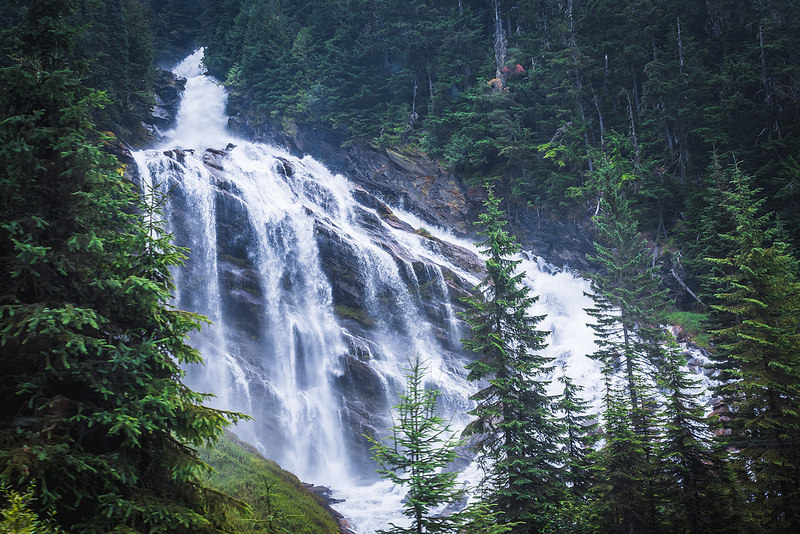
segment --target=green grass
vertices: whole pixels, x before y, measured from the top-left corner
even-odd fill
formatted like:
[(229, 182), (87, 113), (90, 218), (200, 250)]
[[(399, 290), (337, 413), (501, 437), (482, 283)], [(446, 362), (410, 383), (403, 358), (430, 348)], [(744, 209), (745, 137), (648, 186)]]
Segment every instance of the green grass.
[(200, 458), (214, 468), (214, 472), (207, 475), (207, 483), (213, 488), (246, 502), (252, 510), (252, 514), (234, 519), (233, 526), (237, 534), (285, 533), (298, 534), (340, 534), (338, 526), (327, 510), (320, 505), (295, 475), (284, 470), (276, 463), (261, 456), (251, 447), (241, 442), (232, 434), (227, 432), (212, 448), (202, 448), (199, 452)]
[(670, 324), (681, 326), (684, 330), (689, 338), (697, 345), (706, 348), (710, 346), (711, 335), (707, 330), (706, 322), (708, 318), (706, 314), (702, 313), (685, 311), (675, 311), (667, 315), (667, 319)]

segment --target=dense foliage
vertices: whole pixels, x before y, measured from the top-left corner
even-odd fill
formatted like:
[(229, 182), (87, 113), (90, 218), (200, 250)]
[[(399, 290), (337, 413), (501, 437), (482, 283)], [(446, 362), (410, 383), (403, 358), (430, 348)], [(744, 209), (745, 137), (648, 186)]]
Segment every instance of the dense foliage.
[(795, 481), (800, 474), (800, 373), (800, 315), (800, 273), (797, 261), (770, 227), (768, 216), (758, 216), (759, 206), (747, 175), (735, 168), (730, 171), (730, 187), (727, 193), (727, 209), (736, 231), (719, 236), (731, 245), (730, 254), (710, 260), (722, 267), (716, 309), (722, 313), (717, 332), (720, 344), (716, 355), (726, 379), (719, 387), (719, 392), (732, 409), (728, 426), (732, 432), (726, 439), (727, 446), (737, 449), (736, 464), (741, 473), (748, 500), (757, 505), (750, 508), (752, 524), (776, 531), (790, 531), (800, 528), (800, 492)]
[[(504, 177), (504, 191), (523, 204), (535, 204), (582, 215), (595, 206), (596, 191), (583, 189), (585, 174), (593, 170), (614, 138), (623, 140), (625, 156), (639, 171), (635, 201), (651, 234), (664, 233), (678, 223), (698, 232), (697, 211), (686, 209), (714, 187), (704, 179), (713, 148), (725, 162), (735, 156), (774, 203), (779, 217), (791, 223), (792, 239), (797, 243), (796, 188), (800, 65), (795, 36), (800, 23), (792, 3), (785, 0), (738, 1), (640, 0), (622, 2), (573, 0), (455, 0), (448, 2), (350, 0), (346, 2), (230, 0), (199, 0), (195, 3), (204, 13), (198, 39), (208, 46), (208, 66), (232, 91), (232, 106), (255, 124), (291, 130), (297, 125), (339, 131), (346, 139), (381, 144), (416, 143), (467, 175)], [(175, 24), (186, 25), (185, 19), (176, 15)]]
[(86, 87), (75, 69), (82, 65), (73, 48), (82, 39), (80, 2), (43, 1), (12, 3), (15, 25), (2, 34), (3, 55), (0, 64), (0, 147), (2, 203), (0, 207), (0, 321), (3, 373), (0, 383), (0, 481), (10, 486), (11, 499), (32, 487), (37, 499), (26, 500), (70, 532), (215, 532), (225, 528), (227, 512), (238, 507), (234, 501), (200, 483), (203, 466), (192, 448), (211, 441), (240, 415), (204, 408), (205, 397), (183, 385), (180, 363), (201, 362), (198, 352), (186, 344), (186, 334), (199, 328), (203, 318), (175, 309), (169, 304), (173, 287), (169, 270), (184, 258), (158, 223), (159, 196), (142, 201), (116, 161), (100, 149), (108, 139), (98, 133), (89, 117), (104, 100), (101, 94)]

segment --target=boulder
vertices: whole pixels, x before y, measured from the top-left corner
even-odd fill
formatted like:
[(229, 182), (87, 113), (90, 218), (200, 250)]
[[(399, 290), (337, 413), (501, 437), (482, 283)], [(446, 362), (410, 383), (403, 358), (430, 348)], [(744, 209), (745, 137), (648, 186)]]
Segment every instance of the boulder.
[(278, 171), (284, 178), (288, 178), (294, 176), (295, 170), (293, 165), (290, 161), (285, 158), (281, 157), (277, 157), (278, 165)]

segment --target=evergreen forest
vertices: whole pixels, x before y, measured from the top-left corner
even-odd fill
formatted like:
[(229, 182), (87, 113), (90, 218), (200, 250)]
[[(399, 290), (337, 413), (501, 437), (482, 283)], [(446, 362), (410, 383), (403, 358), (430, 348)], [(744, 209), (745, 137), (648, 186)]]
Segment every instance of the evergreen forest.
[[(209, 472), (237, 462), (218, 458), (231, 446), (224, 430), (249, 416), (206, 406), (210, 395), (188, 388), (182, 366), (203, 361), (187, 337), (205, 326), (206, 318), (174, 307), (174, 274), (187, 258), (159, 217), (167, 199), (155, 192), (144, 196), (128, 177), (120, 153), (152, 141), (144, 124), (156, 101), (153, 89), (158, 70), (205, 46), (205, 66), (228, 89), (228, 113), (242, 133), (278, 141), (314, 135), (340, 148), (391, 149), (432, 160), (468, 183), (478, 215), (473, 236), (482, 252), (486, 277), (463, 302), (469, 333), (462, 346), (474, 356), (464, 373), (476, 389), (466, 431), (456, 434), (436, 410), (439, 392), (425, 388), (426, 360), (411, 356), (396, 425), (385, 440), (368, 436), (378, 474), (408, 491), (402, 511), (412, 526), (386, 525), (391, 533), (800, 533), (800, 2), (784, 0), (5, 0), (0, 8), (0, 531), (14, 533), (313, 532), (271, 492), (216, 483)], [(591, 241), (583, 275), (591, 279), (589, 315), (597, 343), (591, 358), (602, 367), (602, 413), (593, 413), (577, 384), (543, 353), (549, 334), (530, 310), (539, 297), (521, 281), (517, 229), (535, 219), (570, 223)], [(469, 503), (448, 466), (468, 446), (486, 474)], [(701, 388), (672, 332), (707, 353), (715, 371), (710, 392)]]

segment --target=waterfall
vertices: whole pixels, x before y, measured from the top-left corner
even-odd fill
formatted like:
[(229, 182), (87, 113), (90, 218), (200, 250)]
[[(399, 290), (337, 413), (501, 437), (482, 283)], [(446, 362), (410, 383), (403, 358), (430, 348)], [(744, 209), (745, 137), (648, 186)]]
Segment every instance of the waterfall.
[[(213, 323), (191, 340), (205, 357), (206, 365), (187, 368), (187, 381), (194, 390), (213, 393), (212, 406), (249, 413), (255, 420), (238, 426), (236, 433), (303, 480), (331, 487), (344, 502), (337, 506), (359, 532), (369, 533), (399, 519), (403, 491), (376, 477), (364, 433), (382, 435), (392, 423), (390, 411), (402, 389), (407, 359), (418, 353), (428, 363), (431, 383), (442, 390), (442, 409), (455, 428), (465, 424), (474, 386), (465, 380), (464, 364), (469, 362), (458, 341), (468, 333), (456, 314), (464, 306), (457, 300), (480, 280), (474, 266), (482, 263), (474, 246), (399, 209), (391, 209), (343, 176), (334, 174), (310, 157), (298, 158), (279, 148), (238, 139), (226, 130), (225, 88), (204, 73), (202, 48), (181, 62), (173, 71), (188, 80), (175, 128), (165, 134), (160, 147), (134, 154), (143, 183), (171, 193), (163, 218), (178, 244), (191, 249), (186, 267), (176, 270), (176, 306), (208, 316)], [(596, 364), (584, 356), (594, 350), (592, 333), (586, 326), (587, 282), (569, 273), (554, 270), (531, 255), (521, 255), (528, 282), (540, 298), (533, 313), (548, 315), (540, 327), (553, 331), (547, 350), (595, 398)]]

